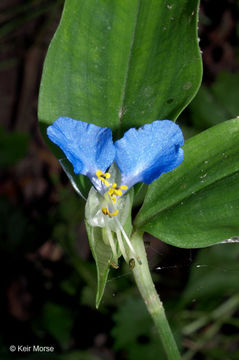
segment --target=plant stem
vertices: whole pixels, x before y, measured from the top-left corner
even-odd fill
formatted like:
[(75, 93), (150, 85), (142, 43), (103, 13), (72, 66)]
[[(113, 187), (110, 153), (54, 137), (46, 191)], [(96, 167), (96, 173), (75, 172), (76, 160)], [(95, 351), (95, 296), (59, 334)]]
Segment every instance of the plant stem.
[(143, 240), (143, 234), (136, 231), (133, 235), (131, 240), (137, 255), (141, 258), (142, 264), (140, 265), (136, 262), (133, 272), (136, 283), (139, 290), (147, 308), (152, 318), (157, 329), (165, 351), (167, 355), (168, 360), (181, 360), (181, 357), (167, 319), (165, 313), (162, 302), (161, 302), (152, 280), (149, 268)]

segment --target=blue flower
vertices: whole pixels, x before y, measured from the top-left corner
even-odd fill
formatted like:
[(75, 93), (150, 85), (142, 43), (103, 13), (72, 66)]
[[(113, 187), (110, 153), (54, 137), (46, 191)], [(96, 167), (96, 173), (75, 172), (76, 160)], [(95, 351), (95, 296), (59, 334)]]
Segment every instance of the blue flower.
[(147, 124), (137, 130), (133, 128), (127, 131), (121, 139), (115, 142), (116, 154), (115, 161), (121, 172), (121, 178), (123, 183), (130, 187), (139, 182), (150, 184), (162, 174), (170, 171), (177, 167), (183, 160), (183, 150), (180, 148), (184, 143), (183, 135), (178, 125), (171, 121), (167, 120), (155, 121), (151, 124)]
[(59, 117), (52, 125), (47, 128), (47, 134), (51, 141), (60, 147), (65, 154), (67, 158), (72, 164), (76, 174), (82, 174), (88, 176), (94, 185), (99, 189), (96, 174), (99, 169), (104, 173), (114, 160), (115, 156), (115, 148), (112, 139), (112, 134), (111, 129), (99, 127), (95, 125), (65, 117)]
[[(138, 129), (132, 128), (126, 132), (122, 138), (113, 144), (111, 130), (66, 117), (59, 117), (52, 125), (47, 128), (47, 134), (51, 141), (60, 147), (65, 154), (67, 158), (72, 164), (76, 174), (82, 174), (88, 176), (98, 190), (99, 179), (106, 187), (110, 186), (109, 181), (110, 174), (104, 172), (110, 167), (114, 160), (121, 173), (121, 182), (122, 190), (126, 190), (139, 182), (150, 184), (162, 174), (172, 170), (178, 166), (183, 160), (183, 151), (180, 147), (184, 142), (182, 133), (178, 125), (171, 121), (167, 120), (155, 121), (151, 124), (146, 124)], [(117, 187), (113, 183), (113, 195), (122, 195), (121, 189)]]
[[(117, 267), (118, 255), (111, 231), (115, 232), (120, 250), (126, 261), (131, 262), (131, 256), (141, 263), (123, 227), (131, 209), (131, 202), (129, 193), (122, 197), (130, 187), (139, 182), (150, 184), (161, 175), (177, 167), (183, 161), (183, 151), (180, 146), (184, 143), (182, 132), (174, 122), (167, 120), (155, 121), (151, 124), (146, 124), (137, 130), (133, 128), (127, 131), (121, 139), (113, 143), (111, 130), (65, 117), (59, 117), (52, 125), (47, 128), (47, 134), (51, 141), (59, 146), (73, 166), (74, 172), (88, 176), (93, 184), (88, 196), (85, 211), (86, 220), (92, 226), (105, 227), (110, 246), (113, 254), (113, 262), (109, 261), (113, 267)], [(126, 241), (129, 255), (127, 256), (121, 233)], [(118, 181), (118, 172), (113, 164), (115, 163), (120, 171), (120, 177)], [(109, 173), (105, 171), (110, 167)], [(116, 182), (121, 182), (117, 186)]]

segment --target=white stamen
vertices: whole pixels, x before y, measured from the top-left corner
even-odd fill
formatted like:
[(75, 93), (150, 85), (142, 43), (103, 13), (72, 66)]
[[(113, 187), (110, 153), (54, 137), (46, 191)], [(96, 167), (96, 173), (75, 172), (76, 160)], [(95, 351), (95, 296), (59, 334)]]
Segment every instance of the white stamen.
[(118, 258), (117, 254), (117, 251), (114, 239), (113, 238), (111, 231), (109, 228), (109, 227), (106, 226), (106, 229), (108, 237), (109, 242), (113, 253), (114, 260), (116, 263)]
[(116, 216), (115, 220), (117, 223), (127, 243), (132, 253), (132, 254), (137, 260), (139, 264), (142, 264), (140, 258), (137, 256), (135, 251), (126, 233), (125, 232), (123, 227), (119, 221), (117, 217)]
[(120, 249), (121, 252), (126, 262), (127, 260), (128, 262), (128, 257), (127, 257), (123, 241), (121, 234), (121, 231), (117, 229), (116, 232), (119, 245)]

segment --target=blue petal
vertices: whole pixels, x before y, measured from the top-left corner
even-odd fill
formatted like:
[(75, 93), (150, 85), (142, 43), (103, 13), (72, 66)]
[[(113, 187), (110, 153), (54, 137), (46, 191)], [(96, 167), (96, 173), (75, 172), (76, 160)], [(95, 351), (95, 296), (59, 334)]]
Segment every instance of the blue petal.
[(115, 161), (121, 172), (121, 183), (130, 187), (139, 182), (150, 184), (162, 174), (167, 172), (177, 167), (183, 161), (183, 151), (180, 147), (184, 142), (183, 135), (178, 125), (171, 121), (167, 120), (160, 121), (155, 121), (151, 124), (147, 124), (137, 130), (133, 128), (127, 131), (122, 138), (115, 143), (116, 151), (116, 157)]
[(112, 134), (111, 129), (99, 127), (93, 124), (89, 124), (85, 122), (79, 121), (66, 117), (59, 117), (52, 125), (47, 128), (47, 134), (51, 141), (60, 147), (65, 154), (67, 158), (72, 164), (74, 168), (74, 172), (77, 174), (82, 174), (87, 176), (90, 178), (95, 177), (96, 171), (101, 170), (104, 172), (113, 162), (115, 155), (115, 149), (112, 140)]

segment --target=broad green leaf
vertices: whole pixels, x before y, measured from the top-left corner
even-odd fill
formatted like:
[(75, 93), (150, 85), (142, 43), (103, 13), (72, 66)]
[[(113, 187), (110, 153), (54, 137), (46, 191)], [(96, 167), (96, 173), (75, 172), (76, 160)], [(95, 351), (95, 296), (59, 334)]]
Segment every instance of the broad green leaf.
[(135, 221), (135, 226), (150, 233), (163, 241), (176, 246), (188, 248), (197, 248), (211, 245), (239, 234), (239, 141), (239, 119), (233, 119), (211, 128), (188, 140), (184, 146), (185, 156), (183, 163), (173, 171), (163, 175), (149, 187), (142, 207)]
[[(171, 3), (155, 0), (93, 0), (89, 1), (81, 0), (66, 0), (64, 10), (60, 24), (49, 48), (44, 67), (41, 85), (39, 103), (39, 118), (43, 135), (47, 126), (52, 123), (60, 116), (66, 116), (103, 126), (111, 127), (115, 134), (119, 134), (130, 127), (152, 122), (157, 119), (175, 119), (190, 101), (198, 89), (201, 79), (201, 58), (198, 45), (197, 34), (198, 0), (182, 0)], [(51, 146), (52, 150), (56, 153), (56, 147)]]

